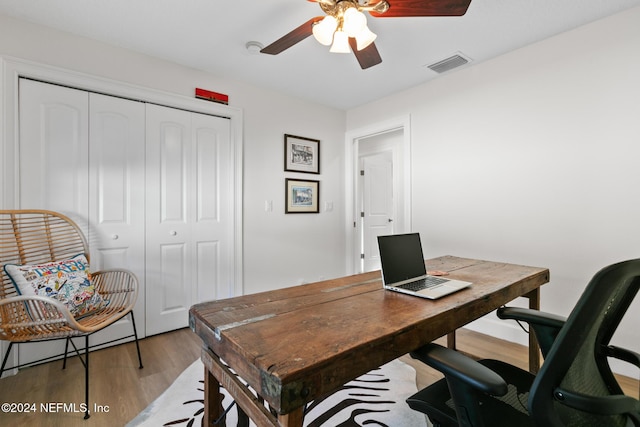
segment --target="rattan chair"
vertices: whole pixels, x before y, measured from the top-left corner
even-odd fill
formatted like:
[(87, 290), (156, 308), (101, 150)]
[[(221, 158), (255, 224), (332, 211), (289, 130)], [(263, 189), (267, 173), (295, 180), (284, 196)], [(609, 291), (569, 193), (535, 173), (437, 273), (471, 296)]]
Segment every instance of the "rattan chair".
[[(7, 264), (32, 265), (69, 259), (83, 253), (89, 261), (89, 252), (87, 242), (80, 228), (66, 216), (55, 212), (43, 210), (0, 210), (0, 270), (2, 277), (0, 289), (0, 339), (9, 342), (0, 370), (0, 378), (5, 369), (13, 344), (66, 339), (63, 368), (65, 368), (69, 343), (73, 346), (85, 369), (85, 400), (86, 406), (85, 419), (89, 417), (89, 336), (99, 331), (130, 314), (134, 333), (120, 339), (135, 338), (140, 369), (142, 364), (133, 310), (138, 294), (138, 281), (134, 274), (125, 270), (107, 270), (91, 272), (91, 279), (98, 293), (110, 301), (106, 307), (76, 319), (62, 302), (48, 297), (20, 295), (3, 267)], [(71, 339), (75, 337), (84, 337), (84, 354), (80, 353)], [(59, 355), (52, 358), (39, 360), (30, 364), (37, 363), (63, 356)], [(19, 368), (26, 365), (20, 365), (13, 368)]]

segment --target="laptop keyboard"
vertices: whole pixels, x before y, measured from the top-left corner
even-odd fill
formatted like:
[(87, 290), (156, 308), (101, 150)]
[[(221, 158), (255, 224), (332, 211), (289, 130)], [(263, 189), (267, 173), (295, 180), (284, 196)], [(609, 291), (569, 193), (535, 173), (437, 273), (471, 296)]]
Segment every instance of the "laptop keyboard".
[(437, 277), (430, 276), (423, 279), (408, 283), (399, 286), (397, 287), (413, 291), (418, 291), (434, 287), (448, 281), (449, 280)]

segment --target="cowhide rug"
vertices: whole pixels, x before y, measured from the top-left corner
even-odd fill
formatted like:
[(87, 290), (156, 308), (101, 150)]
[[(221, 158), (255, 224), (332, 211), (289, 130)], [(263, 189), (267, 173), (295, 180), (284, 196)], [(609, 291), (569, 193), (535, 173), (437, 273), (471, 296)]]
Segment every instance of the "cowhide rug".
[[(304, 421), (304, 427), (355, 427), (368, 426), (391, 427), (427, 427), (427, 421), (423, 415), (410, 409), (404, 399), (416, 392), (415, 369), (397, 359), (348, 383), (335, 393), (324, 400), (312, 402), (308, 406)], [(199, 359), (183, 372), (170, 387), (135, 418), (126, 427), (195, 426), (200, 427), (202, 423), (204, 399), (203, 384), (204, 367)], [(247, 425), (239, 421), (235, 404), (227, 414), (226, 420), (221, 422), (219, 426), (232, 427)], [(222, 388), (224, 408), (228, 407), (232, 401), (226, 391)], [(248, 426), (256, 427), (251, 421)]]

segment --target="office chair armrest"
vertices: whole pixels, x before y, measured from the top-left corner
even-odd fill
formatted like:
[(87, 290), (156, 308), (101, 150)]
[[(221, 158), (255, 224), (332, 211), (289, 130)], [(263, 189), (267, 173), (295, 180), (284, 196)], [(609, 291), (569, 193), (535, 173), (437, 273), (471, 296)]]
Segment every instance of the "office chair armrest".
[(531, 309), (512, 307), (502, 307), (496, 311), (498, 317), (505, 320), (509, 319), (528, 323), (535, 335), (541, 350), (544, 357), (546, 357), (555, 339), (566, 322), (566, 318), (556, 315)]
[(498, 374), (472, 359), (454, 350), (449, 349), (436, 344), (430, 343), (410, 353), (413, 358), (419, 360), (444, 374), (447, 379), (453, 379), (457, 382), (461, 382), (477, 390), (493, 396), (502, 396), (506, 394), (508, 390), (506, 382)]
[(523, 321), (529, 324), (534, 324), (544, 326), (557, 328), (559, 329), (563, 327), (566, 321), (566, 318), (561, 316), (532, 309), (513, 307), (502, 307), (497, 310), (497, 314), (500, 319), (509, 319)]
[(630, 350), (623, 348), (611, 345), (607, 347), (607, 355), (614, 358), (630, 363), (639, 368), (640, 368), (640, 354)]

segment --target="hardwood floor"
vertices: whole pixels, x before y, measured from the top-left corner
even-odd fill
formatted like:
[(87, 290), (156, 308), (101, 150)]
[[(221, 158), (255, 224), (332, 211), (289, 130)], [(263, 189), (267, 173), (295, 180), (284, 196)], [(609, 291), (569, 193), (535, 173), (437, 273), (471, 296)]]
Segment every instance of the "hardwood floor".
[(146, 338), (140, 342), (144, 369), (138, 369), (137, 355), (134, 342), (92, 352), (90, 356), (90, 410), (95, 404), (104, 407), (103, 412), (92, 411), (89, 420), (83, 420), (84, 412), (43, 413), (40, 409), (41, 403), (75, 403), (77, 407), (84, 402), (84, 368), (76, 357), (68, 361), (66, 370), (62, 371), (62, 361), (56, 361), (22, 370), (17, 375), (0, 379), (0, 403), (25, 403), (38, 405), (35, 413), (9, 414), (0, 412), (0, 426), (59, 427), (116, 427), (125, 425), (163, 392), (183, 370), (200, 357), (201, 340), (187, 328)]
[[(84, 372), (81, 363), (75, 358), (70, 360), (65, 371), (61, 371), (62, 361), (57, 361), (25, 369), (18, 374), (0, 380), (0, 403), (17, 403), (36, 404), (37, 410), (33, 413), (10, 413), (0, 412), (0, 426), (59, 427), (112, 427), (123, 426), (154, 400), (174, 381), (177, 376), (200, 356), (201, 341), (188, 328), (140, 340), (144, 369), (138, 369), (137, 358), (134, 343), (129, 343), (91, 353), (90, 362), (91, 371), (90, 404), (92, 410), (95, 404), (103, 408), (103, 412), (93, 411), (89, 420), (84, 420), (82, 412), (68, 412), (48, 413), (41, 411), (41, 404), (56, 403), (80, 405), (84, 400)], [(462, 329), (458, 334), (458, 346), (460, 350), (485, 358), (498, 358), (526, 369), (528, 353), (525, 347)], [(421, 388), (441, 377), (438, 373), (407, 356), (402, 356), (402, 360), (416, 368), (418, 388)], [(621, 383), (627, 394), (638, 397), (638, 380), (621, 377)]]

